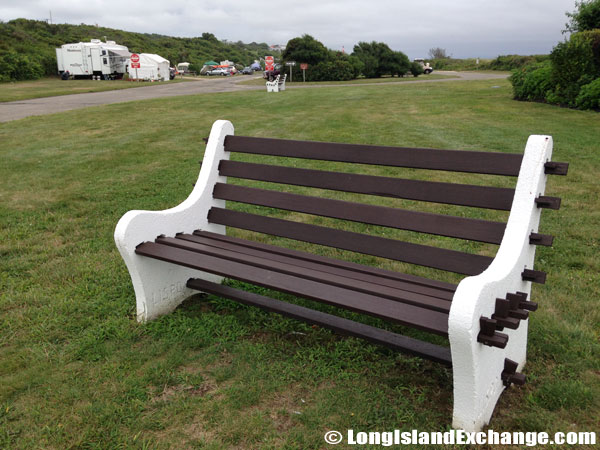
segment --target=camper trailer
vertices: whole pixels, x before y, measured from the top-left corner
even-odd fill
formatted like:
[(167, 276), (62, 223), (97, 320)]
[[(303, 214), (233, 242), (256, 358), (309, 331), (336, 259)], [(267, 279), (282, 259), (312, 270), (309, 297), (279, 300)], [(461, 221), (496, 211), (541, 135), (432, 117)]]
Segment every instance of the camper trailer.
[(153, 81), (168, 81), (170, 78), (170, 61), (158, 55), (154, 54), (141, 53), (139, 61), (140, 67), (138, 68), (131, 68), (130, 64), (128, 68), (129, 78), (133, 79)]
[(126, 46), (119, 45), (112, 41), (103, 42), (97, 39), (93, 39), (89, 42), (82, 42), (62, 45), (60, 48), (56, 48), (58, 71), (61, 76), (68, 71), (70, 75), (76, 78), (111, 79), (120, 79), (127, 70), (127, 63), (130, 53)]
[(190, 72), (189, 65), (190, 67), (190, 63), (188, 62), (184, 62), (177, 64), (176, 69), (177, 67), (177, 72), (178, 72), (183, 75)]

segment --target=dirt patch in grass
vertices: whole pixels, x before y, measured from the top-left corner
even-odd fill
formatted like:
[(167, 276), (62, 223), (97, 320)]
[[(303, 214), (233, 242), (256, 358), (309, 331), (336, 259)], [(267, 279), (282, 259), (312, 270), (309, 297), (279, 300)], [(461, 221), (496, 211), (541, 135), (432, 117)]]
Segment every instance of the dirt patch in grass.
[(207, 382), (197, 386), (186, 385), (166, 386), (165, 385), (161, 393), (150, 398), (152, 403), (169, 401), (173, 397), (177, 395), (194, 396), (203, 396), (215, 390), (217, 387), (214, 382)]

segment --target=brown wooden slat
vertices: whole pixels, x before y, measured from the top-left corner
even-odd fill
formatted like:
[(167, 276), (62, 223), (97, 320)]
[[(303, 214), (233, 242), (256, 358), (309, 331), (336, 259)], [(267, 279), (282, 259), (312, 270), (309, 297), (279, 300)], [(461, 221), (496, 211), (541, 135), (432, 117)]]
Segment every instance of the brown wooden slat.
[(497, 325), (498, 325), (496, 320), (487, 318), (482, 316), (480, 319), (480, 331), (477, 337), (477, 341), (485, 345), (500, 348), (505, 348), (508, 342), (509, 335), (496, 331)]
[[(355, 263), (348, 261), (330, 258), (315, 254), (244, 239), (234, 237), (200, 230), (196, 230), (193, 235), (207, 237), (211, 239), (243, 246), (252, 249), (260, 249), (275, 255), (280, 255), (289, 256), (297, 260), (305, 260), (311, 262), (316, 262), (336, 268), (342, 268), (356, 273), (374, 276), (381, 280), (387, 280), (433, 288), (447, 293), (441, 295), (435, 294), (441, 298), (445, 298), (451, 300), (458, 285), (441, 281), (403, 273)], [(397, 285), (390, 285), (394, 287)]]
[(412, 292), (400, 290), (347, 277), (320, 271), (317, 267), (304, 267), (270, 259), (206, 245), (184, 239), (185, 235), (178, 235), (178, 238), (160, 237), (156, 239), (157, 243), (167, 245), (225, 259), (297, 277), (347, 289), (419, 306), (429, 309), (446, 313), (450, 312), (450, 302), (438, 298)]
[[(452, 300), (455, 291), (423, 284), (422, 279), (417, 283), (383, 276), (335, 264), (336, 260), (330, 260), (326, 262), (310, 258), (311, 254), (302, 252), (302, 257), (288, 254), (283, 254), (278, 251), (267, 250), (217, 239), (196, 233), (192, 235), (186, 234), (176, 234), (177, 238), (212, 246), (218, 249), (224, 249), (281, 262), (301, 267), (315, 268), (321, 272), (329, 273), (366, 282), (372, 284), (376, 284), (392, 288), (421, 294), (442, 299), (448, 302)], [(366, 265), (360, 268), (368, 268)]]
[(556, 210), (560, 209), (561, 202), (561, 198), (556, 197), (544, 196), (540, 196), (535, 199), (535, 202), (538, 208), (544, 208)]
[(545, 174), (556, 175), (566, 176), (568, 172), (569, 163), (563, 162), (557, 162), (547, 161), (544, 166), (545, 170)]
[(537, 270), (528, 269), (524, 269), (522, 272), (522, 278), (524, 281), (528, 281), (535, 282), (541, 284), (545, 284), (547, 275), (545, 272)]
[(523, 155), (507, 153), (413, 148), (391, 147), (289, 140), (236, 136), (230, 135), (225, 138), (225, 151), (234, 152), (344, 162), (378, 165), (488, 174), (518, 176)]
[(554, 238), (552, 235), (549, 235), (531, 232), (529, 239), (529, 243), (533, 245), (552, 246)]
[(496, 244), (500, 244), (506, 227), (504, 223), (399, 209), (295, 194), (228, 184), (216, 183), (213, 193), (214, 198), (299, 212), (333, 218), (393, 228)]
[(400, 241), (314, 225), (267, 217), (214, 207), (209, 211), (208, 218), (209, 222), (293, 239), (386, 258), (434, 268), (469, 275), (475, 275), (480, 273), (488, 267), (492, 260), (490, 257), (410, 243)]
[(221, 175), (245, 179), (277, 183), (364, 194), (421, 201), (510, 211), (514, 195), (514, 189), (428, 181), (414, 180), (359, 174), (326, 171), (225, 160), (220, 162), (219, 170)]
[(448, 331), (448, 315), (446, 314), (346, 289), (271, 271), (264, 269), (182, 249), (150, 242), (145, 242), (136, 248), (136, 254), (142, 255), (183, 266), (231, 278), (314, 300), (355, 311), (394, 321), (411, 327), (446, 336)]
[(326, 328), (342, 334), (356, 337), (406, 353), (439, 362), (451, 366), (452, 362), (449, 348), (433, 344), (343, 318), (290, 303), (284, 302), (249, 292), (199, 279), (189, 279), (187, 287), (229, 299), (252, 306)]

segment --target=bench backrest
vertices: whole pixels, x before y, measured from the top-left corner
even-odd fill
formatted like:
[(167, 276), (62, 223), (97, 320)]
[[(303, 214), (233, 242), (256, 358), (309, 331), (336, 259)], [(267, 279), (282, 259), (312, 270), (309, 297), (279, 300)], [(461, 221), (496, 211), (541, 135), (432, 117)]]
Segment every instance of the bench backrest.
[(251, 180), (277, 184), (268, 189), (240, 185), (237, 181), (217, 184), (212, 195), (218, 199), (260, 206), (265, 215), (213, 207), (208, 216), (210, 222), (241, 229), (312, 243), (467, 275), (479, 274), (492, 262), (493, 255), (463, 251), (470, 245), (458, 245), (458, 250), (393, 239), (379, 235), (364, 234), (319, 224), (305, 223), (269, 216), (271, 208), (401, 230), (491, 244), (500, 244), (506, 225), (505, 221), (498, 221), (397, 208), (368, 203), (369, 197), (357, 195), (360, 201), (347, 201), (312, 195), (284, 192), (282, 185), (288, 185), (422, 202), (429, 202), (509, 212), (513, 200), (514, 188), (442, 182), (354, 173), (294, 167), (302, 160), (331, 161), (337, 167), (342, 163), (383, 166), (383, 172), (392, 168), (424, 169), (488, 175), (518, 177), (522, 159), (520, 154), (390, 147), (284, 140), (236, 136), (225, 137), (225, 150), (231, 153), (233, 159), (249, 159), (248, 155), (235, 158), (234, 154), (261, 155), (261, 160), (277, 160), (277, 165), (233, 160), (221, 160), (219, 174), (234, 179)]

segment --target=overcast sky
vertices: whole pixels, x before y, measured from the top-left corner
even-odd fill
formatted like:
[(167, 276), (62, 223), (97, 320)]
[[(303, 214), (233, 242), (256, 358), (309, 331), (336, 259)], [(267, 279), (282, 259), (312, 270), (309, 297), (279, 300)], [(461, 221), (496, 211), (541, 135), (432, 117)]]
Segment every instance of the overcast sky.
[(199, 36), (204, 32), (210, 32), (220, 39), (262, 42), (285, 45), (289, 39), (308, 33), (330, 48), (350, 52), (358, 41), (384, 41), (393, 49), (405, 52), (410, 58), (426, 57), (431, 47), (445, 48), (448, 54), (458, 58), (473, 57), (494, 57), (500, 54), (533, 54), (548, 53), (556, 43), (565, 37), (561, 33), (567, 19), (564, 12), (575, 10), (575, 0), (347, 0), (343, 1), (323, 0), (287, 1), (283, 0), (0, 0), (0, 19), (6, 21), (20, 17), (44, 20), (49, 19), (51, 10), (53, 23), (91, 24), (137, 32), (154, 33), (183, 37)]

